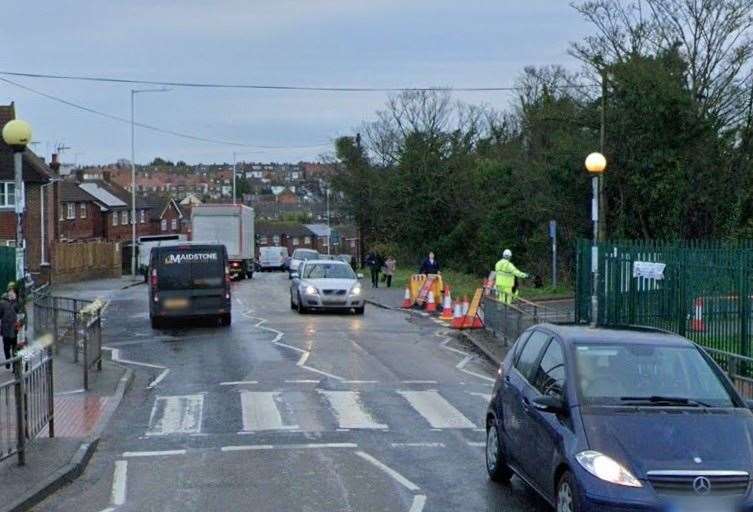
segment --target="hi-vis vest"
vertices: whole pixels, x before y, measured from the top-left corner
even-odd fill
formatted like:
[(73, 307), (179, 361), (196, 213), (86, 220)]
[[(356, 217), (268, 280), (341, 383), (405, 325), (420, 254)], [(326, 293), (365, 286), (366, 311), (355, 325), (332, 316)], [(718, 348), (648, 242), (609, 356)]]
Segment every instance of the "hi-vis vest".
[(499, 288), (503, 288), (512, 289), (514, 285), (514, 277), (524, 278), (526, 274), (518, 270), (513, 263), (506, 259), (502, 259), (495, 265), (496, 279), (496, 286)]

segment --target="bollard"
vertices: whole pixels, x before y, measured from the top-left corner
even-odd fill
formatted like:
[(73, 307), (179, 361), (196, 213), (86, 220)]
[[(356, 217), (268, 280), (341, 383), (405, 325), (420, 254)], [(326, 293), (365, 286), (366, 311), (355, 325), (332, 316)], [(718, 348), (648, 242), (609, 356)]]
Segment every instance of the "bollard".
[(50, 439), (55, 437), (54, 407), (54, 380), (53, 365), (52, 348), (47, 349), (48, 365), (48, 405), (48, 431)]

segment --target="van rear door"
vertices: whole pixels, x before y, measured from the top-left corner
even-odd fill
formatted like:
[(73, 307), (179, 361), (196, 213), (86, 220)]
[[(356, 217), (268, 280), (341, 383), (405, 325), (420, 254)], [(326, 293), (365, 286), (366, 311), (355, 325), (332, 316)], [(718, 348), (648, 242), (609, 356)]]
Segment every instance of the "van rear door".
[(164, 247), (160, 249), (160, 260), (158, 264), (158, 285), (162, 306), (166, 315), (172, 313), (186, 315), (193, 314), (198, 315), (213, 314), (227, 310), (225, 273), (226, 257), (224, 246), (186, 246)]

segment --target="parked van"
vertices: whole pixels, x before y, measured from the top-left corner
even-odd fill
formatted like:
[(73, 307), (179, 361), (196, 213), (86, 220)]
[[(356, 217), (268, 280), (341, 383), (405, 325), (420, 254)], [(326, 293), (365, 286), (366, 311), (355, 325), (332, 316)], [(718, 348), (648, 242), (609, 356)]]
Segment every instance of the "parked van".
[(279, 246), (273, 246), (269, 247), (259, 247), (259, 264), (262, 271), (277, 270), (283, 270), (285, 266), (285, 261), (288, 255), (287, 248)]
[(197, 317), (216, 317), (221, 324), (227, 325), (231, 324), (231, 308), (230, 279), (227, 250), (223, 244), (180, 243), (173, 245), (162, 245), (151, 249), (149, 269), (149, 308), (152, 327), (159, 328), (165, 319), (173, 319)]

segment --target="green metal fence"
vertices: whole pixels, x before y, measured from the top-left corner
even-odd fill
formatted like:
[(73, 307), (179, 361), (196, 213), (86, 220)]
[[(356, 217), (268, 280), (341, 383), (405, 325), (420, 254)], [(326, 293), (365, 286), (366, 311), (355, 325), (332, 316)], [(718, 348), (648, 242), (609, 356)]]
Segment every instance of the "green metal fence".
[[(749, 241), (737, 243), (709, 242), (630, 242), (609, 242), (599, 244), (597, 258), (599, 277), (597, 292), (599, 300), (598, 324), (607, 326), (642, 325), (657, 327), (683, 335), (706, 347), (745, 356), (751, 355), (753, 287), (753, 243)], [(590, 322), (593, 250), (591, 241), (580, 241), (577, 248), (576, 321)], [(658, 276), (647, 277), (646, 270), (653, 263), (664, 265), (663, 273)]]
[(16, 263), (16, 255), (15, 248), (12, 247), (0, 246), (0, 293), (4, 293), (9, 282), (15, 281), (16, 271), (15, 267)]

